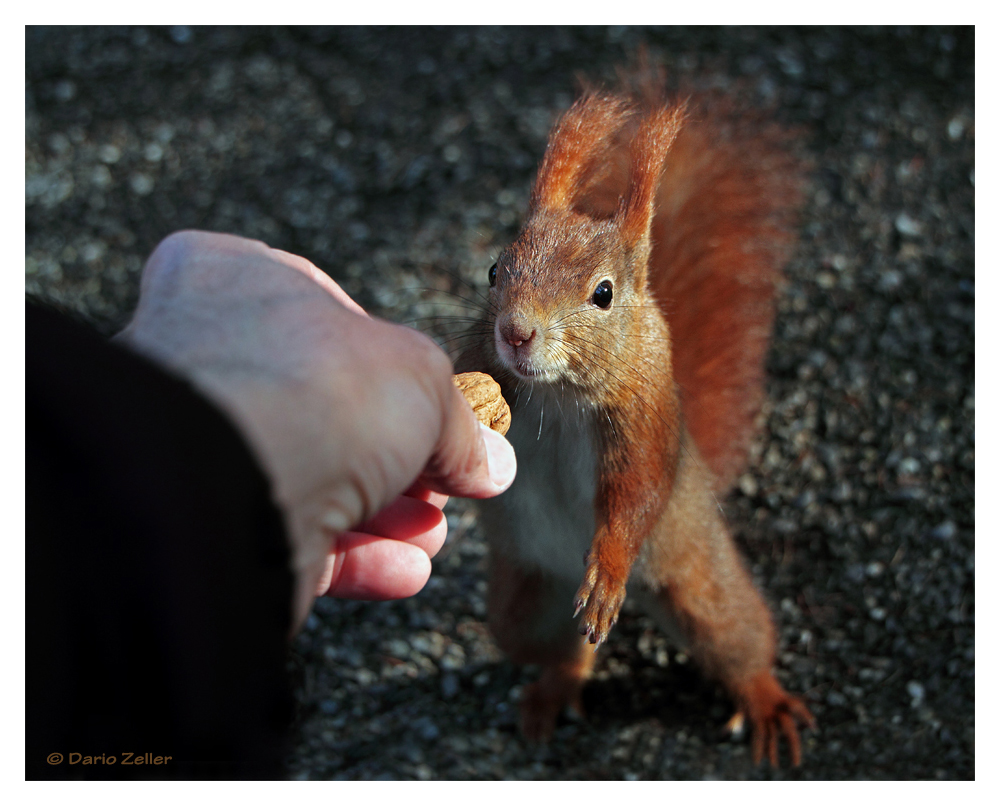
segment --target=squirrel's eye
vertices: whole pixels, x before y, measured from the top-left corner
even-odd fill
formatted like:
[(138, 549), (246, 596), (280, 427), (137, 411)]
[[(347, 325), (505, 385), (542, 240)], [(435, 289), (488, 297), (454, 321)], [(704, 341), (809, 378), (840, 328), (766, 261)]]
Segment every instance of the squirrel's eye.
[(611, 281), (603, 280), (596, 288), (592, 297), (592, 301), (598, 308), (606, 309), (610, 306), (613, 298), (613, 287)]
[(490, 287), (495, 286), (496, 281), (497, 263), (494, 263), (490, 268), (488, 274), (488, 278)]

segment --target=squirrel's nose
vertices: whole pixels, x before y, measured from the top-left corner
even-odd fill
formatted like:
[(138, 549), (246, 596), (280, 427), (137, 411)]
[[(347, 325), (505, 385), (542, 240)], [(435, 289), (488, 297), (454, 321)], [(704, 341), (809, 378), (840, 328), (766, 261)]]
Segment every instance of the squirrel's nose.
[(531, 341), (536, 334), (536, 330), (521, 323), (510, 321), (501, 324), (499, 329), (501, 337), (512, 347), (517, 348)]

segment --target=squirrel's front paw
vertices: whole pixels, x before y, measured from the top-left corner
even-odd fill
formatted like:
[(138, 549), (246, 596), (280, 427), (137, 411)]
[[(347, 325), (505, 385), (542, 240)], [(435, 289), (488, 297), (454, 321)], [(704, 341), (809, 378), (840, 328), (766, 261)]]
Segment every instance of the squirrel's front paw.
[(619, 611), (625, 599), (626, 591), (625, 580), (620, 580), (601, 567), (593, 558), (589, 558), (583, 581), (576, 595), (574, 617), (584, 611), (579, 626), (579, 632), (588, 637), (589, 642), (598, 646), (607, 639), (609, 632), (617, 622)]

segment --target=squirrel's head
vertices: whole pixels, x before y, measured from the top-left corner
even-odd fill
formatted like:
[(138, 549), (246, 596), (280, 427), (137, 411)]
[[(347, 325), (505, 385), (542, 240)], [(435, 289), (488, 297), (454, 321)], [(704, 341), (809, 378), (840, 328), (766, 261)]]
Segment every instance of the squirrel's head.
[(680, 126), (683, 110), (663, 107), (647, 112), (620, 98), (591, 95), (583, 97), (562, 117), (552, 133), (532, 195), (528, 217), (516, 241), (502, 252), (489, 274), (494, 347), (500, 365), (522, 381), (572, 385), (596, 402), (634, 373), (621, 367), (648, 359), (634, 346), (655, 319), (657, 329), (666, 328), (647, 290), (650, 237), (656, 190), (664, 158)]

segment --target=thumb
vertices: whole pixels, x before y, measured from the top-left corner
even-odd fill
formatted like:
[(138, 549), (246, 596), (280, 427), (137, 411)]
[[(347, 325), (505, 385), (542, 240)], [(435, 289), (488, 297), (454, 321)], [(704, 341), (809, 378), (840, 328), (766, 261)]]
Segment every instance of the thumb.
[(488, 498), (499, 494), (510, 486), (516, 474), (516, 460), (513, 448), (505, 438), (479, 422), (466, 400), (449, 379), (442, 430), (434, 451), (418, 481), (427, 488), (443, 494), (471, 498)]

